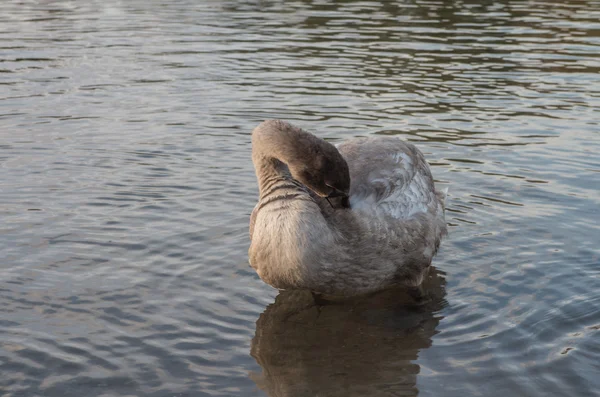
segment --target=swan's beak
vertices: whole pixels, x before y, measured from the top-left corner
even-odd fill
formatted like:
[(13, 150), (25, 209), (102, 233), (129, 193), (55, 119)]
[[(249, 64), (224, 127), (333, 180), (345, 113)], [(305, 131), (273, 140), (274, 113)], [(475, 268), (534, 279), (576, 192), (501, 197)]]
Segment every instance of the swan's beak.
[(347, 194), (344, 192), (331, 186), (328, 186), (332, 188), (332, 190), (327, 197), (328, 198), (333, 198), (337, 197), (348, 198), (348, 194)]
[(326, 198), (332, 208), (333, 208), (333, 206), (329, 200), (330, 198), (334, 198), (341, 197), (341, 206), (344, 208), (348, 208), (350, 207), (348, 194), (340, 190), (330, 186), (332, 190), (328, 196)]
[(349, 194), (328, 184), (326, 184), (326, 186), (332, 189), (328, 195), (325, 198), (333, 209), (334, 207), (331, 202), (330, 199), (335, 198), (341, 198), (341, 206), (344, 208), (348, 208), (350, 207), (349, 200)]

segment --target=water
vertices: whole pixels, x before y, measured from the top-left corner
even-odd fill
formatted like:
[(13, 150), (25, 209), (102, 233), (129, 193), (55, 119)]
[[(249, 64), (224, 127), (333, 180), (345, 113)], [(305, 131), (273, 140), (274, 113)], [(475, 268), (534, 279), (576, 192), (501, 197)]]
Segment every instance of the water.
[[(0, 2), (0, 395), (5, 396), (417, 396), (595, 396), (600, 385), (600, 211), (600, 1), (249, 1), (6, 1)], [(371, 301), (311, 308), (306, 294), (276, 291), (262, 283), (247, 265), (247, 222), (258, 192), (250, 158), (250, 130), (265, 118), (283, 118), (333, 141), (372, 134), (394, 134), (417, 143), (429, 159), (439, 187), (450, 189), (447, 218), (451, 233), (434, 263), (437, 270), (427, 284), (432, 302), (415, 309), (401, 292), (393, 291)]]

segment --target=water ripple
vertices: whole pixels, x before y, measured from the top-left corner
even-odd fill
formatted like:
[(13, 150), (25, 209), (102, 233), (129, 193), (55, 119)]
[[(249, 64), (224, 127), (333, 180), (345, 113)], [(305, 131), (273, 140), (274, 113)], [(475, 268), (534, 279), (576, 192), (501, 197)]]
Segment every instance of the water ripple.
[[(4, 260), (0, 266), (0, 386), (5, 396), (121, 396), (342, 395), (516, 395), (593, 396), (599, 385), (596, 376), (600, 326), (598, 224), (600, 72), (600, 7), (597, 1), (474, 1), (411, 0), (403, 2), (323, 1), (243, 1), (151, 3), (140, 1), (9, 1), (0, 2), (0, 166), (0, 251)], [(250, 130), (265, 118), (285, 118), (332, 141), (373, 134), (396, 135), (417, 143), (431, 163), (438, 184), (450, 190), (447, 218), (451, 232), (434, 264), (442, 271), (431, 306), (412, 310), (397, 294), (358, 304), (326, 307), (318, 318), (306, 295), (275, 292), (258, 280), (247, 264), (247, 221), (258, 193), (250, 156)]]

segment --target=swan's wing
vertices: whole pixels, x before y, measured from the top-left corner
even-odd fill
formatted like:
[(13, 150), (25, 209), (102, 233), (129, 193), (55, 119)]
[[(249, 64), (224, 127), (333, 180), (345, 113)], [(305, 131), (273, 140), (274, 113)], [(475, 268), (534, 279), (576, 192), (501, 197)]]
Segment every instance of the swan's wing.
[(406, 219), (418, 213), (427, 212), (435, 216), (443, 214), (443, 205), (439, 198), (440, 194), (435, 191), (434, 182), (428, 164), (423, 155), (415, 146), (396, 137), (373, 137), (352, 139), (338, 145), (338, 149), (348, 163), (351, 179), (350, 203), (352, 208), (358, 211), (373, 212), (386, 216), (391, 216), (397, 219)]

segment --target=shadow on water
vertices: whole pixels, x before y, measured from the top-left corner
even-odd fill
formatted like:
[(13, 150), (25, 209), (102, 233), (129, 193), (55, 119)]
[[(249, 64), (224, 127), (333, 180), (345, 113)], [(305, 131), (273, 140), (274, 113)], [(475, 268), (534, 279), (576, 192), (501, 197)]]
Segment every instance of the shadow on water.
[(366, 300), (329, 304), (320, 308), (314, 305), (310, 293), (303, 291), (283, 291), (276, 297), (275, 302), (268, 306), (257, 321), (255, 336), (252, 341), (251, 354), (262, 368), (262, 373), (254, 373), (250, 376), (262, 390), (272, 397), (293, 396), (349, 396), (418, 395), (416, 384), (420, 366), (415, 363), (421, 350), (429, 348), (441, 317), (438, 313), (445, 305), (445, 281), (443, 272), (432, 270), (425, 286), (431, 298), (429, 302), (415, 307), (409, 296), (400, 290), (388, 290)]

